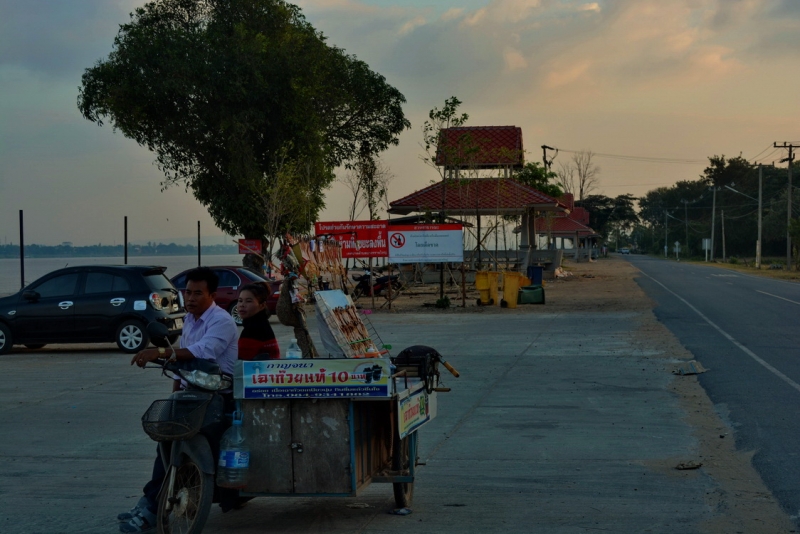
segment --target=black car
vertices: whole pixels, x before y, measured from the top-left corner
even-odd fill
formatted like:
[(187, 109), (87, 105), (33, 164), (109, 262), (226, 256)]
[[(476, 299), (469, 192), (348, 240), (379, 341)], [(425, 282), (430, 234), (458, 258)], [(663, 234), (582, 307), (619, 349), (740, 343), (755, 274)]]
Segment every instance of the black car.
[(0, 354), (8, 352), (14, 344), (34, 349), (49, 343), (75, 343), (116, 342), (122, 351), (133, 354), (147, 346), (150, 341), (145, 327), (149, 322), (157, 321), (166, 325), (170, 334), (170, 341), (176, 340), (182, 329), (184, 314), (182, 296), (164, 274), (166, 267), (152, 266), (76, 266), (58, 270), (44, 276), (14, 295), (0, 299)]

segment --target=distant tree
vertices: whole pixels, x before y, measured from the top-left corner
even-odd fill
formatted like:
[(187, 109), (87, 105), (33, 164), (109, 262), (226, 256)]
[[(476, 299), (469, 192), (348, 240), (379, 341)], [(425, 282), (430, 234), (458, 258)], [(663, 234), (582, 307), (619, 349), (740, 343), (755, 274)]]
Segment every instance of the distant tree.
[(629, 194), (623, 194), (614, 198), (601, 195), (590, 195), (575, 204), (586, 209), (589, 213), (589, 226), (606, 239), (615, 231), (628, 232), (640, 221), (634, 206), (635, 198)]
[(558, 173), (558, 184), (564, 191), (575, 195), (576, 200), (582, 200), (596, 189), (598, 185), (600, 169), (594, 162), (594, 155), (592, 151), (588, 150), (584, 150), (573, 154), (569, 162), (565, 164), (560, 164), (560, 169)]
[[(364, 62), (331, 45), (305, 20), (299, 8), (282, 0), (156, 0), (134, 10), (130, 22), (121, 26), (109, 56), (84, 72), (77, 105), (85, 118), (101, 125), (105, 121), (156, 154), (157, 165), (167, 175), (162, 185), (184, 184), (208, 210), (218, 227), (229, 234), (263, 239), (276, 229), (306, 231), (324, 205), (323, 192), (334, 179), (333, 168), (350, 165), (365, 149), (374, 155), (397, 143), (399, 133), (410, 126), (402, 111), (404, 96)], [(263, 193), (275, 187), (279, 176), (293, 171), (292, 181), (303, 184), (303, 212), (286, 212), (278, 223), (264, 221), (264, 214), (271, 206)]]

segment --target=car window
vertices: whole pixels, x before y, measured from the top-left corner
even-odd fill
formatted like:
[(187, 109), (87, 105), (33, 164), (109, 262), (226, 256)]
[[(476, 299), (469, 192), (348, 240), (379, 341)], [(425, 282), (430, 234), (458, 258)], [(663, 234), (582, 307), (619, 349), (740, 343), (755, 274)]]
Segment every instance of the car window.
[(147, 283), (148, 287), (154, 290), (160, 290), (169, 288), (173, 288), (172, 282), (162, 273), (157, 274), (147, 275), (144, 277)]
[(110, 293), (113, 292), (125, 292), (130, 290), (130, 286), (127, 280), (123, 277), (109, 273), (95, 272), (91, 272), (87, 274), (84, 289), (84, 294)]
[(47, 280), (32, 289), (39, 293), (41, 298), (46, 298), (70, 296), (74, 295), (79, 275), (78, 273), (71, 273), (54, 277)]
[(235, 287), (240, 285), (240, 281), (238, 277), (231, 272), (226, 270), (215, 270), (214, 272), (218, 275), (219, 279), (218, 287)]
[(246, 269), (238, 269), (238, 272), (243, 276), (249, 280), (253, 282), (264, 282), (265, 278), (262, 277), (253, 272)]
[(181, 289), (185, 289), (186, 285), (186, 274), (176, 277), (173, 283), (176, 288)]

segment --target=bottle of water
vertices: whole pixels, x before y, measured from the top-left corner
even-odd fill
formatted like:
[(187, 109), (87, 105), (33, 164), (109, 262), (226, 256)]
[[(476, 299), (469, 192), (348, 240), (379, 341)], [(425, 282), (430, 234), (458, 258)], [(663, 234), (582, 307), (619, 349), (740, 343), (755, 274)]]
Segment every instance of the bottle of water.
[(286, 352), (285, 357), (287, 359), (300, 359), (303, 357), (302, 352), (297, 343), (297, 339), (293, 338)]
[(248, 479), (250, 451), (243, 437), (241, 416), (238, 412), (234, 414), (233, 424), (224, 434), (220, 443), (220, 454), (217, 471), (216, 481), (218, 486), (229, 488), (242, 488), (246, 486)]

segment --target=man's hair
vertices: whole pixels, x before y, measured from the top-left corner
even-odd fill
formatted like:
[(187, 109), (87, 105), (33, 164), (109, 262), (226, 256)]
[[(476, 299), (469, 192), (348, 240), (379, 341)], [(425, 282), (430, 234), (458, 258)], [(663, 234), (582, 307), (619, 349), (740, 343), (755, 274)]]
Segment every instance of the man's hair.
[(207, 284), (208, 291), (210, 294), (216, 292), (219, 282), (219, 277), (215, 274), (213, 270), (207, 267), (199, 267), (189, 271), (186, 276), (187, 283), (190, 281), (198, 282), (205, 281)]
[(260, 305), (265, 303), (269, 297), (269, 290), (264, 283), (251, 283), (241, 287), (240, 292), (245, 291), (251, 292)]

